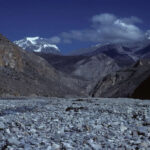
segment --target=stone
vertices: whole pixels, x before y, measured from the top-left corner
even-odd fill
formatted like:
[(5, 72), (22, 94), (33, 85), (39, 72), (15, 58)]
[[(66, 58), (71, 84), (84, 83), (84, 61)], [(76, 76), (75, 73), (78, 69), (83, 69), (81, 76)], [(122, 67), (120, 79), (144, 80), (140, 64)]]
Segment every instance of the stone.
[(5, 126), (3, 122), (0, 122), (0, 130), (6, 129), (5, 128)]
[(143, 148), (146, 149), (148, 149), (149, 145), (150, 146), (147, 142), (143, 142), (139, 145)]
[(53, 147), (49, 146), (45, 149), (48, 150), (52, 150), (52, 148)]
[(127, 127), (123, 125), (121, 125), (120, 128), (121, 132), (123, 132), (127, 130)]
[(52, 149), (59, 150), (60, 150), (61, 147), (59, 147), (61, 146), (55, 143), (52, 144)]
[(10, 145), (16, 145), (16, 146), (20, 144), (20, 142), (14, 137), (10, 138), (7, 139), (9, 140), (7, 140)]
[(9, 129), (6, 129), (6, 133), (9, 134), (11, 133)]
[(146, 135), (147, 133), (147, 128), (145, 127), (140, 126), (142, 127), (138, 127), (137, 132), (138, 130), (138, 134), (142, 135)]

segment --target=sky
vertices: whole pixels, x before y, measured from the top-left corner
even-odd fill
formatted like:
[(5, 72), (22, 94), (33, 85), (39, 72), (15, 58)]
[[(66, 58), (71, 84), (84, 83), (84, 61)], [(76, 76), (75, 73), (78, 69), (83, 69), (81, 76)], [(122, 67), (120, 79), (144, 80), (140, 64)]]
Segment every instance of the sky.
[(109, 42), (114, 42), (135, 41), (142, 40), (149, 31), (150, 27), (150, 19), (149, 12), (150, 0), (0, 0), (0, 32), (12, 41), (19, 40), (25, 37), (31, 37), (38, 36), (49, 39), (52, 43), (57, 45), (61, 49), (64, 54), (72, 50), (89, 47), (98, 43)]

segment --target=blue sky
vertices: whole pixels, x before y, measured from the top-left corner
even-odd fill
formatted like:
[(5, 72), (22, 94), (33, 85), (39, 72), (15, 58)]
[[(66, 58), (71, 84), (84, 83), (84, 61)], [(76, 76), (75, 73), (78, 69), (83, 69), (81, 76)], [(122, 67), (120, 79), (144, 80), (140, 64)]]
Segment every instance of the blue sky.
[[(0, 32), (12, 41), (21, 39), (28, 36), (38, 36), (46, 38), (55, 39), (60, 38), (60, 40), (55, 42), (62, 50), (65, 53), (75, 49), (87, 47), (96, 43), (108, 41), (114, 39), (117, 41), (119, 39), (124, 40), (128, 40), (128, 36), (123, 34), (122, 27), (118, 26), (112, 26), (112, 22), (108, 23), (108, 19), (114, 19), (113, 21), (121, 20), (124, 24), (124, 20), (127, 25), (131, 25), (127, 27), (134, 29), (134, 34), (128, 35), (134, 40), (135, 34), (137, 38), (141, 38), (144, 32), (150, 29), (150, 21), (149, 12), (150, 0), (0, 0)], [(107, 33), (113, 32), (116, 32), (116, 27), (120, 28), (119, 34), (115, 35), (111, 35)], [(129, 34), (133, 31), (129, 30)], [(101, 33), (97, 33), (99, 30)], [(139, 32), (136, 35), (135, 32)], [(94, 21), (94, 17), (96, 18)], [(104, 30), (108, 32), (104, 32)], [(90, 37), (88, 36), (93, 35)], [(107, 18), (107, 20), (104, 19)], [(102, 22), (105, 21), (105, 23)]]

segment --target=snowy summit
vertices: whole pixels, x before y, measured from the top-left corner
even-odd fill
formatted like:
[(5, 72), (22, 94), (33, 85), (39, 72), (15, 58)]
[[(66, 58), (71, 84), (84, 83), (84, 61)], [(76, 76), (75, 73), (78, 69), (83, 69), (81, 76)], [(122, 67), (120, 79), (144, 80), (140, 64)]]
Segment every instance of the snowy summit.
[(14, 41), (15, 45), (16, 43), (17, 45), (25, 50), (30, 51), (36, 52), (49, 53), (59, 54), (60, 52), (59, 48), (54, 44), (53, 44), (48, 40), (50, 39), (43, 38), (36, 36), (38, 37), (27, 37), (23, 39), (16, 41)]

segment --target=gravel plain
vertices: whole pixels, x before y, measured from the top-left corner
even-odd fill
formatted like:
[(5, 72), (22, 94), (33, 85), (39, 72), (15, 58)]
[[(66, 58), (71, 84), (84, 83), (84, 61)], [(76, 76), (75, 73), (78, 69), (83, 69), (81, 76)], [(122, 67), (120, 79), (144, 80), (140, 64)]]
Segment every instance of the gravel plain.
[(139, 100), (128, 99), (86, 98), (80, 98), (66, 99), (52, 98), (30, 99), (24, 98), (26, 99), (0, 99), (0, 149), (3, 150), (68, 150), (150, 150), (150, 101), (146, 100), (145, 101)]

